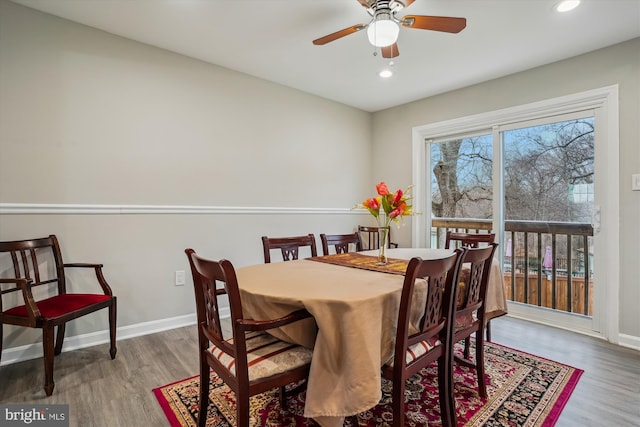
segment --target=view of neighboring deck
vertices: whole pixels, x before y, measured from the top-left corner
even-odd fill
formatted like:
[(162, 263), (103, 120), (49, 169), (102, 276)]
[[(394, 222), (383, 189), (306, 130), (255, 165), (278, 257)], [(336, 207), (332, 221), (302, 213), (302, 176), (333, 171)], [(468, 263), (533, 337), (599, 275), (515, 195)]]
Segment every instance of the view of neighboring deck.
[[(589, 316), (593, 315), (593, 228), (591, 224), (562, 222), (523, 221), (505, 221), (505, 231), (504, 242), (499, 242), (503, 247), (504, 258), (503, 271), (507, 300)], [(454, 230), (468, 232), (489, 232), (492, 228), (491, 220), (475, 219), (453, 219), (433, 218), (432, 223), (432, 246), (443, 247), (446, 230)]]

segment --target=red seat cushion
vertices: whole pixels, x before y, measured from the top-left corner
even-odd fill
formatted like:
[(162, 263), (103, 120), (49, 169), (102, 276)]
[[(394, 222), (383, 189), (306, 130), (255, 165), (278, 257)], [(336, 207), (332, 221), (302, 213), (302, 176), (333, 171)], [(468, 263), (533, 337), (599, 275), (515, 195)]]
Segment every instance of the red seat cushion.
[[(36, 302), (42, 316), (46, 318), (54, 318), (76, 310), (82, 308), (111, 299), (111, 296), (98, 294), (65, 294), (58, 295)], [(7, 310), (2, 314), (18, 316), (28, 317), (27, 309), (25, 305), (21, 305)]]

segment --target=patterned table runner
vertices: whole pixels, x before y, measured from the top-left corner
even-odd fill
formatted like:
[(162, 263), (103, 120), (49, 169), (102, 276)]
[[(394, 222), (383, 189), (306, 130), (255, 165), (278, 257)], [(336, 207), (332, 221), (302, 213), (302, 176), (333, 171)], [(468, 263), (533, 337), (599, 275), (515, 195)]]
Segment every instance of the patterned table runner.
[(321, 262), (343, 266), (356, 268), (380, 272), (401, 275), (405, 274), (408, 264), (408, 260), (397, 259), (391, 258), (387, 258), (389, 264), (383, 265), (377, 265), (378, 256), (365, 255), (354, 252), (347, 252), (349, 253), (336, 254), (306, 258), (307, 260), (311, 260)]
[[(305, 259), (337, 265), (362, 269), (392, 274), (404, 275), (409, 261), (401, 259), (387, 258), (389, 264), (385, 265), (377, 265), (377, 256), (364, 255), (356, 252), (347, 252), (349, 253), (336, 254), (306, 258)], [(495, 300), (489, 295), (487, 298), (488, 302), (485, 315), (485, 319), (487, 322), (491, 319), (507, 314), (506, 305), (506, 301), (497, 308)], [(459, 283), (458, 301), (464, 297), (465, 287), (465, 281), (468, 280), (469, 268), (463, 266)], [(492, 286), (490, 281), (488, 293), (495, 292), (491, 290)], [(501, 272), (498, 268), (498, 271), (493, 271), (493, 275), (497, 273), (501, 276)], [(501, 281), (494, 286), (503, 286)]]

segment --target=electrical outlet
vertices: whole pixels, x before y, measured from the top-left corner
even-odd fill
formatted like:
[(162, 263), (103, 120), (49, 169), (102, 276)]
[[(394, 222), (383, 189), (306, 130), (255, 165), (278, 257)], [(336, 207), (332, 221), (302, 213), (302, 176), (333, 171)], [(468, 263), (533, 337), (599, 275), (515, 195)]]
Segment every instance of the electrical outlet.
[(633, 174), (632, 177), (632, 190), (635, 191), (640, 191), (640, 174)]
[(178, 270), (180, 271), (175, 271), (175, 286), (183, 286), (185, 283), (185, 271), (183, 270)]

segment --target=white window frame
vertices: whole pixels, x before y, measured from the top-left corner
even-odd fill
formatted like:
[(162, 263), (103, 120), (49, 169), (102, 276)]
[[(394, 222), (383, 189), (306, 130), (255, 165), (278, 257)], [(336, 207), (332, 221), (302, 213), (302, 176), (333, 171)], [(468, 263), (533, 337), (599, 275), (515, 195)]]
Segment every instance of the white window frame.
[[(502, 142), (498, 139), (501, 128), (516, 123), (587, 110), (594, 110), (596, 128), (595, 143), (596, 198), (595, 202), (596, 210), (601, 209), (599, 216), (599, 232), (595, 230), (594, 246), (596, 257), (594, 268), (594, 281), (607, 281), (607, 287), (596, 287), (594, 298), (598, 301), (598, 309), (594, 308), (594, 325), (589, 331), (576, 324), (563, 327), (607, 339), (614, 343), (618, 343), (620, 269), (619, 244), (619, 173), (606, 173), (606, 171), (619, 171), (619, 133), (618, 84), (602, 88), (490, 112), (414, 127), (412, 131), (413, 194), (415, 207), (424, 209), (421, 214), (412, 216), (412, 247), (429, 247), (431, 224), (431, 204), (425, 202), (431, 199), (431, 175), (427, 169), (430, 147), (429, 141), (464, 134), (492, 131), (494, 136), (494, 162), (493, 175), (494, 183), (502, 182), (500, 178), (502, 169)], [(503, 200), (494, 200), (493, 215), (494, 229), (499, 230), (503, 219)], [(533, 315), (532, 320), (556, 326), (544, 316), (540, 317)], [(509, 309), (516, 316), (522, 314), (510, 304)]]

